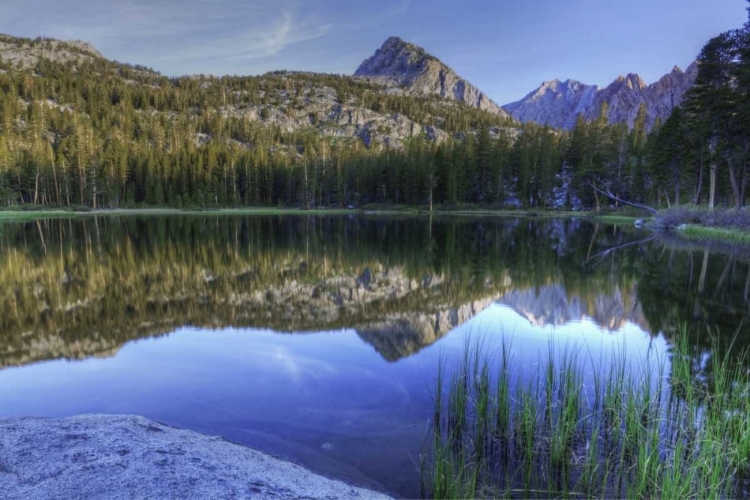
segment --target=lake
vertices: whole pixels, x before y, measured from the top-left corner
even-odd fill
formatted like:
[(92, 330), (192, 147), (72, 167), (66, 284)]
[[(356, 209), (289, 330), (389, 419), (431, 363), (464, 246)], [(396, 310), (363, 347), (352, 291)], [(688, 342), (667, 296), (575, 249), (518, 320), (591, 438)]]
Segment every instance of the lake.
[(421, 495), (419, 465), (433, 411), (433, 392), (440, 363), (459, 359), (470, 342), (485, 341), (494, 353), (509, 345), (520, 384), (540, 368), (554, 343), (585, 351), (588, 358), (606, 362), (614, 353), (658, 369), (656, 359), (669, 353), (677, 333), (687, 328), (694, 365), (706, 367), (711, 338), (736, 339), (733, 350), (750, 345), (750, 268), (746, 260), (655, 237), (647, 231), (578, 219), (346, 216), (179, 216), (110, 216), (0, 224), (0, 416), (68, 416), (83, 413), (139, 414), (171, 425), (222, 436), (301, 464), (314, 471), (407, 498)]

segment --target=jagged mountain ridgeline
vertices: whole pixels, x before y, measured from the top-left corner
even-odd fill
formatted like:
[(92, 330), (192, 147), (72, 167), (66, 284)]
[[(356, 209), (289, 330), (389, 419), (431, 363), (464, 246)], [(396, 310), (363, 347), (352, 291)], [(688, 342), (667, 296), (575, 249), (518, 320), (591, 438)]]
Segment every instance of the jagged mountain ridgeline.
[(627, 123), (630, 127), (634, 127), (640, 108), (644, 108), (647, 129), (652, 128), (657, 119), (664, 122), (676, 107), (682, 103), (686, 93), (694, 84), (698, 71), (697, 63), (693, 62), (684, 72), (676, 66), (667, 74), (649, 86), (637, 73), (621, 76), (604, 88), (569, 79), (564, 81), (556, 79), (545, 82), (538, 88), (519, 101), (508, 104), (502, 107), (516, 119), (522, 122), (533, 122), (567, 130), (572, 129), (580, 114), (587, 122), (595, 119), (599, 116), (603, 104), (607, 105), (609, 123)]

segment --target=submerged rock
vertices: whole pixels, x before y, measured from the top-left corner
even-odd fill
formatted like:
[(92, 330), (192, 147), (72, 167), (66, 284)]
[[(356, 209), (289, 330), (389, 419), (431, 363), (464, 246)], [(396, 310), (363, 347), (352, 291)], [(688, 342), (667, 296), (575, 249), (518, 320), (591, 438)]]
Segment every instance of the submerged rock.
[(388, 499), (385, 495), (317, 475), (299, 466), (219, 438), (171, 427), (137, 416), (101, 415), (84, 415), (65, 419), (19, 418), (0, 420), (0, 491), (5, 499), (40, 499), (63, 498), (108, 499), (165, 498), (194, 499), (216, 498), (355, 499)]

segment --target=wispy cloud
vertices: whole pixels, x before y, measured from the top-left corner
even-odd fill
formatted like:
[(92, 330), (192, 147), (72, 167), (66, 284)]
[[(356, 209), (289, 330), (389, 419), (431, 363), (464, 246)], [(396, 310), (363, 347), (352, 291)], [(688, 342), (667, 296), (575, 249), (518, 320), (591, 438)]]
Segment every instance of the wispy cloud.
[(290, 11), (284, 11), (269, 23), (265, 21), (264, 26), (254, 26), (229, 32), (207, 39), (193, 41), (183, 48), (159, 58), (165, 60), (204, 59), (218, 58), (236, 60), (251, 60), (275, 56), (289, 46), (308, 41), (324, 36), (330, 32), (332, 25), (321, 23), (309, 18), (301, 21), (296, 18), (294, 13)]
[(393, 15), (406, 15), (414, 0), (404, 0), (400, 2), (392, 12)]
[(339, 0), (130, 0), (104, 1), (66, 0), (0, 0), (0, 31), (23, 36), (48, 36), (65, 39), (79, 39), (91, 42), (107, 57), (122, 61), (145, 64), (168, 74), (201, 73), (258, 73), (282, 67), (298, 67), (328, 71), (350, 67), (353, 63), (342, 57), (342, 47), (353, 47), (321, 40), (328, 35), (338, 33), (338, 39), (356, 42), (363, 39), (363, 35), (408, 15), (414, 0), (382, 0), (375, 5)]
[[(115, 2), (83, 2), (79, 0), (4, 0), (5, 5), (0, 10), (0, 31), (9, 31), (28, 36), (44, 35), (67, 39), (83, 39), (91, 42), (105, 54), (111, 57), (138, 62), (146, 61), (153, 66), (196, 68), (210, 61), (208, 68), (217, 66), (247, 68), (243, 63), (276, 56), (290, 46), (317, 39), (329, 34), (333, 27), (332, 17), (320, 9), (322, 1), (278, 0), (243, 2), (235, 0), (119, 0)], [(33, 20), (28, 14), (32, 11), (44, 12), (43, 16)]]

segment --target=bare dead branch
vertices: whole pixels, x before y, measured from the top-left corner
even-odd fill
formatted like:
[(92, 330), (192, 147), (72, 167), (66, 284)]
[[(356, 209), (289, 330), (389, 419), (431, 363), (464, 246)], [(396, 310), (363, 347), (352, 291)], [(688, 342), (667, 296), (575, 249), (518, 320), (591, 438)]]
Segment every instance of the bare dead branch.
[(658, 219), (660, 215), (658, 210), (652, 207), (638, 203), (628, 201), (620, 198), (616, 196), (612, 193), (608, 187), (604, 186), (606, 188), (603, 190), (597, 187), (593, 182), (589, 182), (589, 185), (597, 192), (619, 203), (643, 210), (650, 212), (654, 217)]
[(602, 261), (606, 256), (620, 249), (633, 246), (640, 246), (652, 241), (656, 239), (657, 235), (654, 233), (648, 237), (638, 240), (632, 241), (617, 245), (613, 247), (608, 248), (598, 253), (587, 258), (585, 262), (587, 264), (592, 261), (597, 260), (597, 262), (595, 265)]

